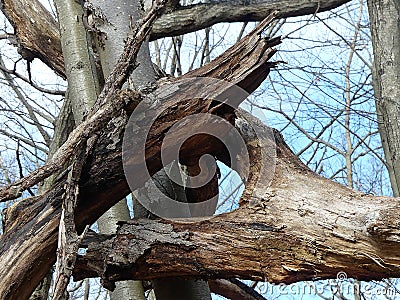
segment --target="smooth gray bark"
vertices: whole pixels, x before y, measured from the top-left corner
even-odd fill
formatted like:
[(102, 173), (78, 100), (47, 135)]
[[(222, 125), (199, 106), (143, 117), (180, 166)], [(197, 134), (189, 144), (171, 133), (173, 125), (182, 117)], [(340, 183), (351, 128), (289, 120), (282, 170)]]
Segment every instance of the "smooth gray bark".
[(69, 89), (69, 95), (71, 99), (72, 109), (76, 124), (81, 123), (84, 117), (88, 112), (89, 108), (93, 105), (97, 98), (98, 90), (96, 80), (96, 76), (93, 75), (94, 70), (88, 47), (88, 40), (86, 30), (82, 23), (83, 10), (80, 4), (74, 0), (60, 1), (62, 0), (55, 0), (60, 27), (61, 43), (64, 59), (65, 68)]
[[(100, 16), (95, 16), (94, 26), (108, 37), (100, 42), (98, 35), (97, 47), (100, 57), (103, 74), (105, 78), (109, 75), (115, 66), (118, 58), (122, 52), (125, 44), (125, 40), (130, 32), (131, 20), (137, 20), (139, 16), (138, 2), (121, 0), (113, 1), (100, 1), (95, 0), (90, 1), (95, 8), (101, 10), (101, 16)], [(109, 234), (117, 232), (117, 221), (126, 221), (130, 219), (129, 210), (125, 198), (107, 211), (103, 216), (98, 219), (99, 232)], [(154, 82), (155, 78), (151, 62), (148, 43), (144, 43), (138, 55), (139, 66), (133, 72), (129, 80), (130, 82), (140, 86), (150, 82)], [(145, 300), (143, 286), (141, 281), (130, 281), (117, 282), (114, 290), (110, 295), (111, 300), (129, 299), (134, 300)], [(100, 20), (102, 15), (106, 18), (107, 22)]]

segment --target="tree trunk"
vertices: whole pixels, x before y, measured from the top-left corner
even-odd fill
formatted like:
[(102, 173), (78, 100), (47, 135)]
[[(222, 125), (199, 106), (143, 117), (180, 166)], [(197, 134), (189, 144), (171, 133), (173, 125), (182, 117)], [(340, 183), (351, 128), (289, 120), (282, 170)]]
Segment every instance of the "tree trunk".
[[(100, 8), (108, 22), (99, 25), (95, 25), (101, 32), (107, 36), (102, 45), (97, 44), (97, 50), (99, 53), (104, 77), (107, 78), (115, 66), (118, 58), (121, 54), (124, 46), (124, 42), (130, 31), (130, 22), (138, 20), (139, 12), (136, 1), (126, 2), (128, 1), (89, 1), (96, 7)], [(111, 208), (102, 216), (97, 221), (100, 233), (111, 234), (116, 232), (118, 221), (126, 221), (130, 220), (129, 210), (125, 198)], [(144, 43), (138, 56), (139, 67), (132, 73), (130, 80), (139, 85), (139, 86), (154, 81), (154, 72), (149, 58), (150, 56), (148, 47), (148, 43)], [(129, 299), (145, 300), (142, 281), (123, 281), (116, 284), (116, 288), (110, 295), (110, 300)]]
[[(94, 26), (108, 37), (104, 40), (104, 44), (98, 47), (103, 69), (104, 77), (108, 76), (116, 64), (118, 56), (122, 53), (125, 40), (130, 30), (131, 22), (138, 20), (141, 10), (137, 6), (139, 2), (113, 1), (114, 2), (94, 1), (90, 1), (94, 6), (100, 8), (107, 21)], [(156, 294), (159, 299), (169, 299), (169, 293), (181, 292), (182, 297), (175, 297), (176, 300), (183, 299), (190, 300), (211, 298), (207, 283), (203, 281), (192, 282), (187, 280), (183, 281), (177, 279), (173, 281), (166, 280), (153, 283)], [(140, 88), (156, 81), (155, 75), (149, 53), (148, 43), (144, 43), (138, 56), (137, 61), (139, 63), (138, 67), (132, 74), (129, 80), (131, 87), (136, 88)], [(114, 206), (103, 217), (99, 219), (99, 230), (105, 229), (109, 234), (110, 230), (106, 228), (105, 219), (115, 218), (125, 222), (125, 217), (130, 217), (126, 205), (123, 209), (120, 204), (118, 207)], [(136, 285), (142, 287), (141, 282), (132, 283), (122, 282), (116, 285), (116, 288), (111, 295), (111, 299), (122, 299), (121, 294), (125, 291), (131, 290), (129, 294), (135, 294), (134, 290)], [(200, 294), (204, 298), (193, 298), (191, 294)], [(140, 217), (137, 210), (134, 217)], [(116, 224), (110, 224), (114, 228)], [(138, 287), (137, 292), (142, 291)], [(208, 293), (208, 297), (203, 296)], [(121, 210), (125, 210), (124, 214)], [(145, 218), (145, 215), (140, 216)], [(149, 213), (143, 212), (147, 215)]]
[[(112, 207), (102, 216), (101, 216), (97, 222), (98, 223), (99, 233), (108, 235), (115, 234), (117, 229), (117, 223), (120, 221), (126, 221), (130, 220), (129, 210), (128, 208), (126, 199), (124, 198)], [(142, 282), (140, 281), (122, 281), (117, 283), (114, 291), (110, 295), (110, 299), (113, 300), (127, 299), (132, 300), (145, 300), (145, 297)]]
[(387, 163), (394, 196), (399, 196), (400, 184), (400, 78), (400, 30), (399, 26), (400, 10), (400, 3), (396, 0), (367, 0), (368, 5), (374, 57), (373, 72), (373, 81), (378, 117), (378, 126)]

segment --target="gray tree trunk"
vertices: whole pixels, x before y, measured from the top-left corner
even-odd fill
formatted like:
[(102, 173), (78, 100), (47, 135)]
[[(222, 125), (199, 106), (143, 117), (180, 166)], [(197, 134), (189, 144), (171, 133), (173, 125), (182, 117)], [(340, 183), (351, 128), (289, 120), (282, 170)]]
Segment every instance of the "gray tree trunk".
[[(101, 9), (107, 21), (101, 24), (93, 24), (107, 36), (103, 45), (98, 45), (97, 50), (99, 52), (103, 74), (105, 78), (110, 74), (114, 67), (120, 54), (122, 53), (124, 42), (129, 32), (130, 20), (129, 16), (131, 15), (138, 19), (138, 8), (134, 1), (116, 1), (90, 1), (94, 7)], [(116, 232), (118, 221), (126, 221), (130, 219), (129, 209), (125, 198), (108, 210), (103, 216), (98, 219), (98, 226), (100, 233), (107, 234), (112, 234)], [(116, 283), (116, 288), (110, 295), (110, 300), (118, 300), (122, 299), (133, 300), (145, 300), (143, 286), (141, 281), (122, 281)], [(147, 64), (142, 64), (135, 71), (136, 76), (144, 80), (148, 77), (153, 78), (151, 72), (148, 76), (144, 70)], [(144, 50), (142, 50), (138, 58), (139, 59), (146, 54)]]
[(394, 196), (399, 196), (400, 184), (400, 30), (399, 26), (400, 10), (400, 1), (396, 0), (367, 0), (370, 19), (370, 26), (373, 44), (374, 62), (373, 80), (378, 118), (378, 124), (389, 172), (393, 192)]
[[(66, 140), (69, 134), (73, 129), (75, 125), (80, 123), (87, 112), (90, 106), (92, 106), (97, 97), (98, 86), (93, 73), (94, 71), (88, 50), (87, 39), (87, 35), (85, 30), (75, 17), (83, 15), (82, 6), (73, 0), (61, 1), (55, 0), (60, 27), (60, 33), (66, 72), (68, 80), (68, 88), (63, 106), (58, 117), (54, 134), (50, 146), (48, 158), (51, 158), (56, 151)], [(53, 269), (49, 272), (31, 296), (30, 299), (47, 299), (48, 297), (51, 284)], [(52, 185), (52, 177), (49, 177), (39, 188), (39, 193)]]
[[(141, 9), (136, 1), (129, 2), (121, 0), (109, 2), (96, 0), (91, 1), (94, 7), (100, 7), (108, 22), (99, 22), (98, 29), (105, 33), (107, 37), (102, 47), (98, 47), (102, 65), (104, 77), (107, 77), (113, 68), (119, 55), (123, 51), (124, 42), (130, 29), (131, 24), (131, 20), (135, 21), (140, 17)], [(175, 279), (166, 279), (153, 282), (157, 300), (170, 299), (201, 300), (211, 299), (207, 281), (199, 281)], [(155, 82), (156, 78), (153, 66), (151, 61), (148, 43), (144, 43), (138, 56), (137, 61), (139, 65), (132, 74), (129, 81), (131, 85), (137, 88)], [(126, 205), (112, 208), (99, 220), (99, 229), (106, 230), (107, 224), (114, 228), (115, 225), (107, 223), (107, 219), (111, 219), (115, 218), (122, 220), (130, 214), (127, 214), (128, 209)], [(125, 289), (126, 282), (121, 282), (116, 286), (116, 290), (111, 294), (111, 299), (132, 299), (114, 295), (119, 294), (119, 289)], [(140, 203), (135, 203), (135, 217), (146, 217), (150, 214), (141, 207)], [(170, 182), (164, 171), (159, 173), (159, 178), (164, 185), (170, 185)], [(183, 188), (179, 197), (181, 198), (184, 193)], [(172, 297), (169, 296), (175, 292), (176, 296)], [(181, 293), (176, 294), (177, 290)]]
[[(153, 280), (152, 283), (157, 300), (207, 300), (207, 299), (211, 300), (211, 295), (207, 280), (191, 280), (179, 278), (167, 278), (165, 279), (161, 279)], [(186, 195), (183, 187), (176, 184), (171, 180), (169, 178), (165, 170), (163, 169), (153, 176), (155, 186), (146, 186), (139, 190), (139, 197), (152, 197), (152, 195), (158, 195), (153, 191), (154, 187), (164, 192), (171, 198), (183, 202), (187, 202)], [(184, 209), (181, 211), (169, 211), (165, 214), (172, 217), (190, 217), (191, 215), (190, 211)], [(135, 217), (146, 217), (150, 214), (136, 201), (135, 206)], [(178, 166), (176, 162), (174, 162), (172, 167), (176, 167)], [(165, 207), (165, 211), (170, 208)]]

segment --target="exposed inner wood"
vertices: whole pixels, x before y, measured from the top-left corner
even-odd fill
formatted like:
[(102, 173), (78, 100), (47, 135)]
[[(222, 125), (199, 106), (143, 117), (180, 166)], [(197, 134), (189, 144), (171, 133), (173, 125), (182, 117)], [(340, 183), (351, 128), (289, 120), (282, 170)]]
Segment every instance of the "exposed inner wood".
[[(371, 280), (400, 276), (399, 226), (396, 213), (400, 207), (398, 200), (386, 197), (376, 197), (357, 192), (319, 176), (307, 168), (291, 151), (284, 142), (279, 133), (275, 132), (277, 155), (275, 174), (272, 185), (260, 186), (254, 191), (252, 198), (258, 200), (254, 206), (246, 205), (232, 212), (194, 223), (181, 220), (177, 223), (161, 220), (138, 220), (122, 223), (116, 235), (90, 243), (86, 255), (79, 258), (75, 272), (76, 279), (100, 275), (110, 286), (113, 281), (129, 279), (151, 279), (170, 276), (221, 278), (237, 277), (256, 280), (266, 280), (276, 283), (291, 283), (299, 281), (333, 278), (342, 271), (352, 278)], [(274, 139), (260, 141), (263, 148)], [(258, 122), (265, 130), (269, 129)], [(246, 119), (253, 118), (246, 114)], [(248, 143), (255, 143), (250, 138)]]
[[(0, 287), (0, 298), (11, 299), (26, 299), (54, 262), (56, 251), (58, 226), (61, 212), (61, 199), (64, 192), (65, 175), (61, 174), (52, 187), (42, 195), (20, 201), (4, 212), (4, 233), (0, 239), (0, 275), (3, 283)], [(102, 123), (102, 130), (91, 154), (82, 170), (79, 200), (75, 219), (77, 228), (80, 233), (87, 224), (91, 224), (110, 207), (130, 192), (122, 167), (121, 152), (122, 139), (128, 116), (134, 108), (131, 104), (136, 103), (137, 91), (125, 91), (114, 96), (122, 99), (127, 105), (108, 123)], [(227, 80), (251, 92), (264, 80), (273, 64), (268, 61), (276, 51), (270, 48), (279, 43), (280, 39), (268, 40), (262, 38), (262, 25), (240, 42), (208, 65), (191, 73), (187, 76), (205, 76)], [(206, 113), (211, 112), (232, 121), (233, 112), (222, 105), (213, 106), (213, 100), (200, 101), (201, 99), (186, 100), (171, 108), (166, 101), (157, 108), (165, 111), (162, 118), (152, 127), (146, 149), (148, 156), (147, 161), (150, 174), (157, 172), (161, 167), (161, 162), (159, 157), (160, 139), (176, 121), (186, 116), (202, 112)], [(185, 153), (198, 157), (200, 152), (207, 152), (217, 156), (221, 150), (210, 144), (206, 147), (198, 147), (197, 141), (193, 140), (187, 147)], [(241, 58), (241, 64), (235, 63)], [(144, 182), (137, 181), (138, 186)], [(266, 26), (268, 22), (260, 24)], [(138, 180), (142, 174), (138, 173)]]

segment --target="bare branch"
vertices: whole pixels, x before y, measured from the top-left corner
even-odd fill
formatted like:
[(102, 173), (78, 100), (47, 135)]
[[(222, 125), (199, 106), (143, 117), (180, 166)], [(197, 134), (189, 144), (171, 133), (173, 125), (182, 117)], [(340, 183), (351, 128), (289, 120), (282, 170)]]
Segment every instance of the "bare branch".
[[(236, 3), (220, 1), (210, 4), (198, 4), (180, 7), (163, 15), (155, 21), (150, 37), (151, 41), (163, 37), (180, 35), (209, 27), (220, 22), (239, 22), (260, 21), (267, 17), (272, 11), (279, 9), (278, 18), (306, 15), (329, 10), (349, 2), (349, 0), (324, 0), (300, 1), (282, 0), (278, 1), (258, 0), (250, 1), (236, 1)], [(58, 27), (56, 22), (50, 13), (42, 6), (38, 0), (1, 0), (1, 9), (15, 29), (18, 38), (17, 43), (19, 47), (31, 53), (35, 57), (40, 59), (62, 77), (65, 78), (64, 65)], [(40, 41), (49, 41), (48, 45)], [(33, 24), (29, 20), (34, 20)]]

